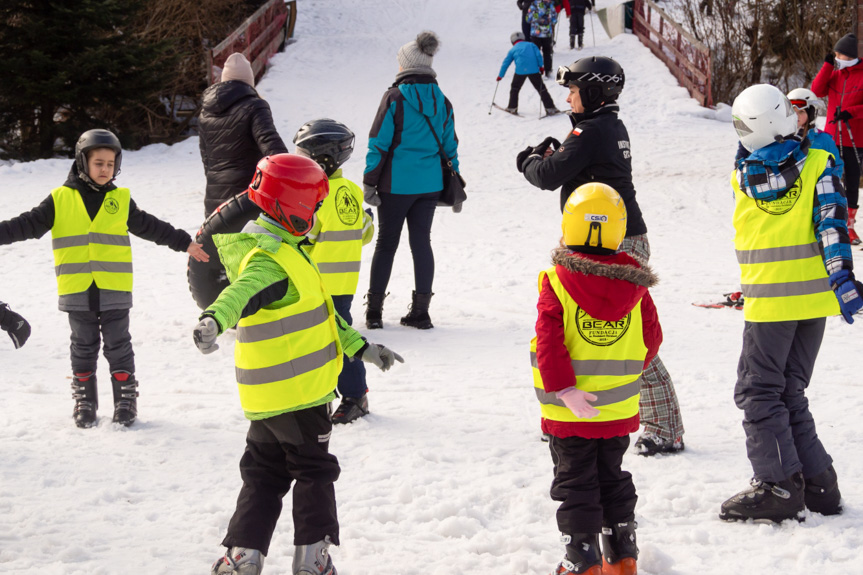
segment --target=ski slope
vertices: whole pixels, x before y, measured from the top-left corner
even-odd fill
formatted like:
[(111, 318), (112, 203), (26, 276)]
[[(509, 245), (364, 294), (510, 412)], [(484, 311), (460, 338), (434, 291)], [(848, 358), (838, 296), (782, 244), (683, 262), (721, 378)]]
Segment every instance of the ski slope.
[[(300, 1), (295, 42), (275, 58), (258, 91), (272, 106), (276, 125), (287, 144), (307, 120), (329, 116), (345, 123), (357, 133), (356, 152), (345, 168), (346, 177), (361, 181), (368, 132), (382, 93), (394, 81), (397, 49), (425, 28), (438, 32), (443, 44), (433, 63), (441, 86), (454, 105), (462, 170), (470, 196), (461, 215), (438, 209), (433, 235), (437, 272), (431, 314), (436, 327), (426, 333), (397, 325), (410, 302), (413, 277), (406, 237), (397, 256), (384, 313), (385, 329), (367, 335), (401, 353), (407, 361), (385, 374), (369, 370), (370, 416), (334, 431), (331, 446), (343, 466), (337, 489), (343, 544), (331, 552), (340, 575), (548, 574), (563, 555), (548, 493), (553, 469), (546, 444), (539, 441), (539, 409), (532, 387), (527, 348), (535, 323), (536, 281), (560, 235), (558, 193), (532, 188), (515, 169), (516, 152), (552, 134), (562, 140), (570, 125), (566, 115), (537, 121), (540, 100), (529, 85), (521, 91), (521, 118), (490, 110), (497, 72), (521, 17), (515, 3), (486, 0), (365, 0), (361, 2)], [(199, 314), (186, 285), (184, 255), (133, 237), (136, 291), (131, 326), (141, 392), (138, 423), (128, 429), (112, 425), (107, 364), (100, 362), (101, 418), (96, 429), (78, 430), (71, 419), (68, 316), (58, 310), (50, 238), (0, 247), (0, 298), (31, 321), (34, 336), (18, 351), (0, 334), (0, 386), (5, 402), (0, 414), (0, 572), (47, 575), (143, 573), (201, 574), (217, 556), (241, 484), (238, 468), (246, 430), (233, 377), (233, 335), (223, 335), (219, 352), (202, 357), (190, 336)], [(629, 453), (624, 461), (638, 488), (639, 565), (642, 575), (849, 574), (863, 570), (863, 470), (858, 415), (863, 409), (859, 320), (852, 327), (830, 317), (809, 394), (821, 438), (834, 458), (846, 511), (833, 519), (809, 514), (804, 523), (773, 526), (722, 523), (717, 517), (720, 502), (747, 486), (751, 471), (745, 452), (740, 413), (731, 399), (744, 319), (738, 311), (700, 309), (690, 305), (736, 289), (739, 277), (732, 244), (730, 172), (737, 141), (726, 110), (703, 110), (632, 34), (608, 40), (595, 16), (589, 16), (584, 51), (570, 52), (562, 33), (554, 68), (590, 54), (614, 57), (625, 69), (626, 85), (619, 103), (631, 136), (634, 178), (661, 283), (652, 290), (666, 337), (660, 353), (677, 387), (686, 431), (686, 452), (649, 460)], [(155, 145), (125, 154), (119, 184), (129, 187), (139, 207), (193, 233), (201, 223), (205, 182), (196, 137), (173, 146)], [(33, 208), (66, 179), (69, 159), (0, 164), (1, 220)], [(274, 538), (264, 573), (289, 573), (294, 542), (288, 503)], [(371, 246), (364, 253), (359, 292), (367, 291)], [(565, 89), (546, 81), (558, 107), (565, 108)], [(512, 68), (496, 95), (505, 104)], [(858, 269), (863, 269), (863, 251), (853, 250)], [(353, 314), (362, 318), (361, 298)]]

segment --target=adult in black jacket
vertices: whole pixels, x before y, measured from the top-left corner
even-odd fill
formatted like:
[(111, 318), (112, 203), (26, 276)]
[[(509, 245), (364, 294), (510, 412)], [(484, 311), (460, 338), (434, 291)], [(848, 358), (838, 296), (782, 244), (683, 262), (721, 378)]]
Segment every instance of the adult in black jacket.
[[(571, 104), (573, 129), (562, 144), (550, 137), (537, 146), (527, 148), (517, 156), (517, 167), (532, 184), (543, 189), (561, 188), (560, 205), (562, 210), (569, 196), (577, 187), (589, 182), (601, 182), (614, 188), (624, 200), (627, 212), (627, 227), (625, 237), (619, 248), (646, 265), (650, 255), (647, 231), (637, 200), (632, 180), (631, 151), (628, 132), (618, 116), (619, 108), (616, 102), (624, 83), (623, 69), (613, 59), (601, 57), (583, 58), (558, 70), (557, 82), (571, 90), (566, 102)], [(635, 445), (640, 454), (674, 453), (683, 450), (683, 425), (672, 380), (658, 354), (643, 372), (639, 410), (644, 432)]]
[(517, 0), (517, 4), (518, 8), (522, 10), (521, 25), (522, 31), (525, 37), (526, 38), (530, 38), (530, 24), (527, 19), (528, 10), (533, 0)]
[(204, 91), (202, 109), (199, 120), (199, 144), (207, 181), (205, 200), (205, 216), (213, 212), (220, 204), (247, 189), (254, 175), (257, 163), (264, 156), (288, 152), (274, 125), (269, 105), (258, 94), (254, 88), (254, 75), (249, 63), (242, 54), (236, 53), (228, 57), (224, 66), (220, 82), (211, 86)]

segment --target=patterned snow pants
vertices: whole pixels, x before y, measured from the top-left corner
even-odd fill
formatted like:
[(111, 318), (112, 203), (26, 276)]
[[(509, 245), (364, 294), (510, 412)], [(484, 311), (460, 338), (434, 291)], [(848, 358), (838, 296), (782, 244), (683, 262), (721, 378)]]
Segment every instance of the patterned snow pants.
[[(678, 402), (672, 380), (658, 354), (643, 372), (639, 406), (640, 420), (646, 432), (654, 434), (662, 439), (673, 440), (683, 435), (684, 431)], [(650, 248), (646, 234), (624, 238), (618, 250), (626, 253), (642, 264), (647, 264), (650, 257)]]

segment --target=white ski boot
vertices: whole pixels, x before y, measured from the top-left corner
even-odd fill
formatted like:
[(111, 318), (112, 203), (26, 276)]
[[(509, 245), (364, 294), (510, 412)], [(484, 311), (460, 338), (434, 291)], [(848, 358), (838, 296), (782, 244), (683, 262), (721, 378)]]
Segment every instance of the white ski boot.
[(211, 569), (211, 575), (260, 575), (263, 568), (264, 558), (260, 551), (241, 547), (232, 547), (225, 554), (214, 563)]
[(338, 575), (328, 551), (328, 548), (332, 543), (328, 535), (325, 539), (314, 544), (296, 546), (293, 559), (292, 571), (293, 575)]

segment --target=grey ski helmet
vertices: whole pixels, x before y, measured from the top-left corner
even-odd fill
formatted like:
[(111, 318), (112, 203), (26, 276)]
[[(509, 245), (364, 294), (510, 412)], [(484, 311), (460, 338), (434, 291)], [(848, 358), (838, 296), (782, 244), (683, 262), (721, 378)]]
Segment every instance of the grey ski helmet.
[(293, 141), (297, 148), (297, 152), (316, 161), (323, 168), (329, 177), (343, 164), (349, 159), (353, 152), (355, 135), (348, 127), (340, 122), (327, 118), (323, 118), (309, 121), (301, 127), (296, 134)]
[(511, 43), (514, 44), (519, 41), (523, 41), (525, 40), (525, 36), (523, 32), (519, 31), (512, 33), (510, 37)]
[(614, 59), (598, 56), (581, 59), (567, 66), (561, 66), (558, 70), (556, 79), (558, 84), (566, 87), (577, 86), (585, 111), (591, 111), (596, 109), (602, 104), (616, 101), (617, 97), (622, 91), (625, 81), (624, 70)]
[(117, 177), (120, 172), (122, 157), (122, 149), (119, 140), (111, 131), (104, 129), (93, 129), (85, 132), (79, 137), (75, 147), (75, 157), (76, 167), (80, 177), (89, 183), (93, 183), (88, 174), (87, 157), (87, 153), (93, 149), (102, 148), (112, 149), (116, 154), (112, 179)]

